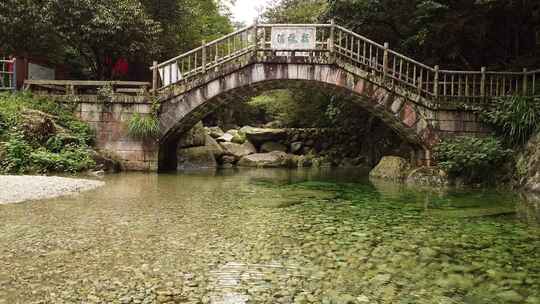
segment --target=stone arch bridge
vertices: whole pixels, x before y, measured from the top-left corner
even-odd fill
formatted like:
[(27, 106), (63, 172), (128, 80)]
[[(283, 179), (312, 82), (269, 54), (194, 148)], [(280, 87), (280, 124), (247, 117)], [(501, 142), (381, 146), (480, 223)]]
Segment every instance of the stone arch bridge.
[[(429, 162), (431, 148), (443, 137), (467, 134), (478, 135), (489, 133), (489, 129), (478, 120), (477, 111), (500, 97), (518, 94), (530, 96), (539, 93), (540, 84), (535, 81), (540, 71), (492, 72), (483, 68), (478, 71), (450, 71), (428, 66), (391, 50), (388, 44), (379, 44), (333, 23), (308, 25), (256, 24), (230, 34), (162, 63), (155, 62), (151, 68), (153, 75), (152, 90), (159, 98), (160, 139), (156, 141), (138, 141), (126, 138), (125, 127), (110, 127), (101, 132), (102, 126), (96, 125), (98, 135), (103, 134), (100, 145), (105, 149), (119, 153), (130, 169), (150, 169), (165, 168), (176, 162), (176, 145), (179, 137), (212, 111), (226, 103), (255, 96), (267, 90), (287, 88), (291, 89), (311, 87), (322, 88), (339, 97), (356, 103), (385, 123), (417, 150), (415, 157), (418, 162)], [(111, 109), (111, 124), (126, 122), (122, 113), (150, 113), (148, 102), (143, 99), (136, 102), (118, 101), (117, 110)], [(79, 110), (82, 118), (96, 124), (105, 123), (102, 112), (97, 120), (92, 121), (83, 104)], [(136, 107), (126, 112), (125, 107), (135, 103)], [(87, 106), (95, 112), (100, 110)]]

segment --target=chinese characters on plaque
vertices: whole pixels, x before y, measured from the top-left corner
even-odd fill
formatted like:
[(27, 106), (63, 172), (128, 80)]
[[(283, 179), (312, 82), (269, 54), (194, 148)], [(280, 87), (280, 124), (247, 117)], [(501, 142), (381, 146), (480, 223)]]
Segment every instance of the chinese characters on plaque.
[[(272, 49), (281, 50), (312, 50), (316, 49), (316, 27), (272, 27), (271, 47)], [(299, 56), (307, 56), (308, 54), (304, 52), (299, 52), (294, 55)], [(281, 51), (279, 55), (284, 55)]]

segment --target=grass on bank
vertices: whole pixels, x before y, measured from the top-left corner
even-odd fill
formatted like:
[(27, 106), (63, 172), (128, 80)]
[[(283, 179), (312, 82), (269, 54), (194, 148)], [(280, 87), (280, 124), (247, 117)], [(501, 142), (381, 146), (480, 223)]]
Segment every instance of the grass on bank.
[(138, 113), (134, 113), (129, 122), (128, 127), (128, 134), (133, 137), (142, 139), (147, 138), (157, 138), (159, 135), (159, 121), (156, 115), (142, 115)]

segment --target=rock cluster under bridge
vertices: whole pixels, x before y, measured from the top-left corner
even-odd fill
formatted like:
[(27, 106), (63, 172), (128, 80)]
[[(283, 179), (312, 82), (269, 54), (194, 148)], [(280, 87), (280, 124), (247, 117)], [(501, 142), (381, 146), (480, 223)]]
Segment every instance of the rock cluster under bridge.
[[(369, 141), (365, 139), (365, 134), (360, 133), (354, 138), (349, 134), (341, 133), (338, 129), (320, 128), (267, 128), (247, 126), (229, 129), (225, 131), (218, 127), (204, 127), (200, 121), (190, 130), (183, 135), (178, 142), (177, 151), (177, 170), (186, 170), (241, 167), (273, 168), (280, 167), (292, 168), (303, 167), (353, 167), (367, 170), (375, 165), (383, 155), (391, 152), (410, 157), (413, 148), (402, 144), (398, 141), (382, 141), (376, 147)], [(378, 136), (387, 136), (384, 132)]]

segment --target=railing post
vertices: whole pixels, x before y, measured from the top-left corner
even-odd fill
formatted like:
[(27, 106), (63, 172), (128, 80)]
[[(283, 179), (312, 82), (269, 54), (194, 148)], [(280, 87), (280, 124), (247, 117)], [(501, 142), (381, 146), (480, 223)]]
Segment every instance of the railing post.
[(438, 98), (439, 94), (439, 73), (440, 69), (439, 65), (436, 65), (434, 68), (434, 76), (433, 91), (435, 98)]
[(207, 61), (206, 54), (206, 41), (203, 40), (202, 43), (202, 73), (206, 73), (206, 65)]
[(383, 79), (386, 80), (388, 76), (388, 69), (389, 51), (389, 44), (390, 43), (386, 42), (384, 44), (383, 64)]
[(528, 72), (527, 68), (524, 68), (523, 71), (523, 95), (526, 96), (527, 96), (528, 86), (528, 78), (527, 76)]
[(12, 83), (13, 91), (17, 91), (17, 59), (15, 57), (11, 60), (13, 60), (12, 68), (13, 70), (12, 79)]
[(486, 97), (486, 67), (482, 67), (481, 70), (481, 85), (480, 92), (482, 98)]
[(335, 23), (334, 19), (331, 19), (330, 24), (330, 35), (328, 44), (329, 44), (328, 46), (330, 54), (333, 55), (334, 51), (335, 37)]
[(159, 76), (158, 63), (157, 61), (153, 61), (152, 70), (152, 90), (153, 92), (157, 91), (158, 87), (158, 78)]
[(254, 51), (256, 57), (258, 54), (258, 19), (256, 19), (253, 26), (253, 33)]

